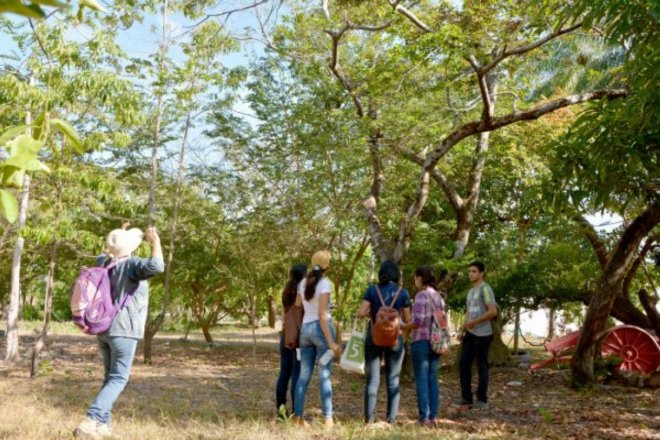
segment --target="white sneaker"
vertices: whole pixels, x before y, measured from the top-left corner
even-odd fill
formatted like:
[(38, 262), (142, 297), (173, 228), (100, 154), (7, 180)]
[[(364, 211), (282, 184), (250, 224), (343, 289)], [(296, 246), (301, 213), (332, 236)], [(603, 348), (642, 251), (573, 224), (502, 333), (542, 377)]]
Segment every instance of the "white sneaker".
[(106, 424), (105, 424), (88, 417), (80, 423), (73, 433), (74, 437), (89, 440), (101, 440), (111, 438), (112, 434), (110, 427)]
[(97, 422), (97, 432), (101, 435), (103, 439), (109, 439), (113, 438), (113, 435), (111, 429), (109, 425), (105, 423)]

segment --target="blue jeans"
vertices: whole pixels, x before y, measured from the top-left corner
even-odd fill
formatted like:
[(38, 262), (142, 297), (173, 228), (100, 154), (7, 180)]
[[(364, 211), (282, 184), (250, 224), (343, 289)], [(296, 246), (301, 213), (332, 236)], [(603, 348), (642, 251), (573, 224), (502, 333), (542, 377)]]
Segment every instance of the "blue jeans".
[[(295, 387), (294, 402), (294, 414), (302, 418), (304, 408), (306, 391), (312, 376), (315, 362), (328, 350), (328, 344), (322, 332), (319, 320), (313, 322), (304, 324), (301, 330), (300, 339), (301, 360), (300, 373), (298, 380)], [(318, 378), (319, 376), (319, 391), (322, 413), (325, 418), (331, 418), (333, 410), (332, 405), (332, 391), (331, 374), (332, 360), (324, 366), (319, 365)], [(333, 339), (335, 335), (335, 330), (332, 321), (328, 322)]]
[(412, 353), (412, 358), (416, 384), (418, 409), (420, 423), (429, 420), (433, 420), (438, 416), (439, 402), (439, 389), (437, 379), (437, 372), (440, 356), (436, 353), (432, 351), (429, 340), (423, 340), (414, 342), (411, 349)]
[(100, 422), (108, 424), (111, 422), (111, 413), (113, 405), (127, 384), (138, 341), (137, 339), (124, 337), (113, 337), (105, 335), (97, 337), (98, 344), (103, 358), (104, 370), (105, 374), (103, 383), (99, 393), (87, 412), (87, 416)]
[(404, 357), (405, 349), (403, 342), (403, 337), (399, 336), (397, 346), (392, 348), (380, 347), (373, 345), (370, 330), (367, 334), (365, 342), (365, 362), (366, 384), (364, 399), (365, 422), (370, 423), (375, 421), (375, 410), (380, 379), (381, 354), (384, 354), (386, 375), (387, 395), (387, 422), (394, 423), (398, 412), (400, 397), (399, 377)]
[(463, 400), (469, 402), (473, 402), (473, 398), (471, 385), (472, 375), (472, 365), (476, 357), (479, 381), (476, 394), (479, 401), (487, 403), (487, 396), (489, 377), (488, 355), (490, 345), (493, 339), (493, 335), (483, 336), (475, 336), (471, 332), (467, 331), (461, 343), (461, 351), (459, 364), (460, 370), (461, 395)]
[(288, 383), (291, 379), (291, 395), (292, 407), (295, 400), (295, 388), (300, 372), (300, 361), (297, 360), (296, 355), (296, 350), (287, 348), (284, 343), (284, 335), (282, 334), (279, 345), (280, 357), (280, 371), (276, 387), (276, 401), (278, 412), (281, 405), (286, 405), (286, 398)]

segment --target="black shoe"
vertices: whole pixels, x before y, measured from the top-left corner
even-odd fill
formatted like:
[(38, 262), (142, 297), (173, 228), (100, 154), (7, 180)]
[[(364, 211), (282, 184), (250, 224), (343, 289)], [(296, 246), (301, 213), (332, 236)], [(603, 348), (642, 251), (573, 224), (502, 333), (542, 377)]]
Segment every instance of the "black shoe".
[(475, 410), (487, 410), (488, 408), (488, 403), (477, 400), (472, 406), (472, 409)]
[(466, 406), (470, 407), (474, 404), (472, 403), (474, 402), (466, 400), (462, 398), (453, 402), (452, 404), (456, 406)]

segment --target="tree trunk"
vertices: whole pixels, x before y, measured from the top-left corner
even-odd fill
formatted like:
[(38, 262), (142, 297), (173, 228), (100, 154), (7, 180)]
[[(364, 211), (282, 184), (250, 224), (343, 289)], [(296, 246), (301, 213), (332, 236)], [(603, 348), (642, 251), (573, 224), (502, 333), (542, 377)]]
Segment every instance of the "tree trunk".
[[(41, 332), (34, 345), (32, 355), (30, 376), (35, 377), (38, 373), (38, 360), (43, 347), (47, 345), (47, 339), (52, 311), (52, 303), (55, 278), (56, 260), (58, 241), (56, 240), (51, 243), (49, 269), (45, 293), (44, 316), (44, 324)], [(63, 193), (62, 188), (62, 183), (58, 180), (56, 184), (57, 188), (56, 216), (55, 223), (58, 228), (61, 222), (62, 200)], [(64, 150), (64, 143), (62, 147)]]
[[(22, 187), (23, 191), (21, 197), (17, 225), (16, 230), (17, 238), (12, 261), (10, 301), (7, 317), (7, 333), (6, 337), (7, 349), (5, 359), (6, 362), (16, 362), (20, 360), (18, 325), (18, 319), (20, 299), (20, 280), (21, 260), (24, 243), (24, 239), (21, 235), (21, 230), (26, 223), (29, 204), (29, 195), (31, 178), (27, 172), (24, 172)], [(28, 109), (25, 121), (29, 127), (32, 123), (32, 113)], [(29, 85), (33, 86), (35, 82), (35, 77), (30, 74), (29, 81)], [(30, 136), (32, 131), (28, 129)]]
[(460, 258), (464, 255), (466, 247), (468, 243), (471, 230), (473, 214), (468, 212), (467, 206), (465, 206), (456, 211), (457, 223), (453, 236), (454, 246), (455, 246), (452, 255), (452, 259)]
[(250, 296), (251, 300), (250, 307), (250, 317), (251, 329), (253, 340), (253, 358), (256, 362), (257, 347), (256, 328), (257, 324), (257, 298), (254, 296)]
[[(161, 84), (156, 91), (157, 98), (156, 105), (156, 117), (152, 137), (151, 171), (150, 182), (150, 187), (148, 197), (148, 222), (149, 226), (153, 226), (155, 221), (156, 213), (156, 202), (155, 198), (158, 179), (158, 151), (160, 147), (163, 106), (164, 84)], [(151, 307), (148, 303), (147, 321), (145, 325), (145, 331), (143, 351), (144, 364), (152, 364), (152, 342), (164, 319), (164, 313), (158, 315), (155, 322), (151, 322)], [(161, 23), (162, 28), (161, 41), (159, 52), (158, 76), (160, 77), (164, 72), (165, 68), (165, 60), (168, 48), (167, 33), (168, 0), (163, 0), (162, 6)]]
[(211, 334), (210, 331), (210, 324), (205, 322), (201, 322), (200, 324), (204, 337), (206, 343), (213, 343), (213, 339)]
[(520, 326), (520, 307), (516, 310), (514, 326), (513, 353), (518, 356), (519, 346), (519, 336), (521, 331)]
[(509, 364), (511, 359), (509, 347), (502, 341), (502, 333), (501, 320), (491, 321), (493, 330), (493, 340), (489, 349), (488, 360), (490, 366), (505, 366)]
[(189, 130), (191, 123), (191, 115), (188, 113), (185, 124), (183, 138), (181, 146), (174, 205), (171, 225), (169, 246), (165, 269), (165, 280), (163, 290), (163, 294), (162, 309), (156, 318), (152, 323), (149, 312), (146, 325), (143, 351), (144, 357), (144, 362), (148, 364), (152, 363), (151, 355), (152, 351), (151, 347), (153, 339), (162, 326), (169, 306), (170, 298), (172, 265), (173, 261), (177, 224), (177, 220), (181, 189), (185, 167), (185, 158), (186, 146)]
[[(163, 106), (164, 84), (161, 84), (156, 91), (157, 96), (156, 109), (156, 116), (152, 138), (151, 175), (150, 188), (148, 196), (148, 221), (151, 225), (154, 220), (156, 207), (155, 206), (155, 194), (157, 185), (158, 165), (158, 150), (160, 146), (161, 129)], [(162, 36), (159, 51), (159, 57), (158, 76), (163, 75), (165, 68), (165, 60), (168, 48), (167, 39), (167, 22), (168, 0), (163, 0), (162, 9)]]
[(547, 338), (545, 338), (549, 341), (553, 339), (554, 338), (555, 328), (555, 320), (556, 310), (554, 306), (549, 308), (549, 318), (548, 327)]
[(343, 328), (343, 323), (340, 321), (336, 321), (334, 322), (335, 326), (336, 335), (335, 339), (336, 343), (341, 346), (343, 340), (342, 336)]
[(593, 366), (596, 349), (597, 337), (604, 329), (606, 322), (616, 298), (621, 291), (627, 268), (635, 256), (642, 240), (660, 221), (660, 201), (656, 201), (634, 220), (624, 231), (616, 247), (611, 254), (600, 278), (597, 289), (590, 302), (581, 334), (572, 361), (572, 384), (576, 387), (580, 387), (595, 380)]
[(648, 316), (643, 313), (640, 309), (631, 302), (630, 298), (621, 296), (621, 290), (620, 290), (614, 300), (610, 315), (625, 324), (638, 326), (644, 328), (651, 328), (651, 322)]
[(49, 268), (46, 289), (44, 311), (44, 322), (42, 330), (34, 344), (32, 353), (30, 377), (35, 377), (38, 373), (39, 356), (43, 348), (47, 343), (47, 338), (52, 310), (52, 304), (54, 280), (54, 276), (56, 264), (56, 259), (57, 243), (55, 240), (51, 245)]
[(188, 341), (189, 334), (192, 329), (194, 325), (194, 324), (190, 321), (186, 323), (184, 337), (183, 336), (183, 341)]
[(23, 179), (23, 190), (20, 203), (18, 221), (16, 230), (18, 235), (13, 256), (11, 276), (11, 290), (10, 301), (7, 320), (7, 333), (6, 337), (7, 345), (7, 349), (5, 359), (6, 362), (16, 362), (20, 360), (18, 326), (18, 320), (20, 300), (20, 280), (21, 260), (24, 243), (24, 239), (21, 235), (21, 228), (26, 224), (31, 177), (25, 172)]
[(657, 300), (651, 298), (647, 291), (644, 289), (640, 289), (638, 292), (638, 296), (641, 304), (646, 312), (648, 317), (651, 324), (651, 328), (655, 331), (656, 335), (660, 335), (660, 315), (657, 310)]
[(152, 364), (152, 344), (155, 334), (156, 333), (152, 331), (151, 314), (149, 311), (147, 314), (147, 319), (145, 325), (145, 329), (143, 343), (143, 362), (146, 364)]
[(275, 329), (276, 325), (277, 310), (276, 303), (273, 296), (269, 295), (267, 299), (268, 309), (268, 324), (270, 328)]

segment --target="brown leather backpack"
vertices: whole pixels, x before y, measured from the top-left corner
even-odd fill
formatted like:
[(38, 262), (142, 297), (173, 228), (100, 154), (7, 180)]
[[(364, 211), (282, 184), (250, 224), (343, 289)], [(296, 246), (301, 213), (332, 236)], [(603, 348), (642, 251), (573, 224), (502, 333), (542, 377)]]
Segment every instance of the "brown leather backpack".
[(380, 347), (395, 347), (398, 343), (398, 339), (401, 329), (401, 320), (399, 311), (393, 307), (402, 289), (400, 286), (394, 296), (390, 305), (386, 305), (378, 286), (374, 286), (381, 302), (381, 306), (376, 313), (375, 319), (371, 327), (371, 336), (373, 344)]
[(292, 349), (298, 348), (299, 344), (300, 328), (301, 330), (304, 311), (303, 307), (296, 307), (295, 305), (291, 305), (285, 312), (283, 326), (285, 347)]

